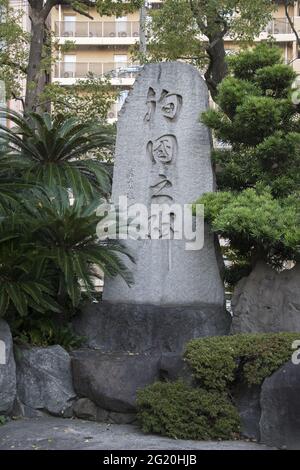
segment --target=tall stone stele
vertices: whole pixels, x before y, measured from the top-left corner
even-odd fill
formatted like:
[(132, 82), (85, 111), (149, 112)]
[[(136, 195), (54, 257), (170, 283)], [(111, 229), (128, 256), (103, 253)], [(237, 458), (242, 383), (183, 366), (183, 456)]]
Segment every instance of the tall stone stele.
[[(89, 346), (111, 351), (119, 350), (179, 352), (188, 340), (202, 336), (227, 334), (230, 327), (230, 317), (224, 307), (224, 288), (221, 280), (213, 236), (206, 230), (203, 249), (196, 251), (186, 250), (186, 240), (173, 239), (169, 240), (156, 239), (130, 240), (125, 241), (135, 260), (135, 264), (128, 260), (126, 262), (134, 277), (134, 283), (130, 288), (120, 277), (105, 280), (103, 298), (104, 302), (86, 309), (84, 319), (78, 323), (78, 331), (89, 338)], [(120, 113), (118, 124), (112, 200), (118, 205), (119, 196), (127, 196), (129, 206), (137, 203), (146, 205), (149, 209), (151, 204), (189, 204), (195, 202), (201, 194), (214, 191), (215, 186), (211, 158), (211, 136), (207, 127), (200, 122), (200, 115), (208, 108), (208, 92), (205, 82), (194, 67), (180, 62), (166, 62), (144, 66)]]
[[(179, 62), (167, 62), (156, 64), (146, 65), (138, 78), (121, 111), (118, 123), (116, 154), (113, 182), (113, 201), (118, 204), (119, 196), (127, 196), (129, 205), (143, 202), (148, 208), (152, 204), (188, 204), (196, 201), (201, 194), (214, 191), (215, 185), (211, 159), (211, 136), (207, 127), (200, 122), (200, 115), (208, 108), (208, 91), (205, 83), (195, 68), (187, 64)], [(213, 236), (206, 231), (205, 236), (204, 248), (198, 251), (186, 250), (186, 240), (132, 240), (126, 242), (135, 259), (135, 265), (128, 261), (128, 266), (134, 276), (134, 284), (129, 288), (121, 278), (106, 280), (103, 298), (108, 302), (157, 306), (161, 308), (173, 306), (201, 311), (201, 319), (207, 311), (207, 322), (213, 321), (218, 333), (218, 321), (220, 332), (224, 329), (224, 290), (219, 271)]]

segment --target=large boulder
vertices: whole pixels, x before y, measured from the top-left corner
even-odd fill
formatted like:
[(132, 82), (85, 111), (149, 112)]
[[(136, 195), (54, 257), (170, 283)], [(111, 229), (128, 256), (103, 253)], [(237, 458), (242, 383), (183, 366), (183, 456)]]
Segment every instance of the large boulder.
[(232, 328), (232, 332), (236, 334), (243, 333), (294, 332), (300, 332), (300, 264), (291, 269), (280, 272), (274, 270), (264, 263), (258, 263), (254, 269), (248, 277), (244, 278), (237, 284), (232, 300), (233, 319)]
[(238, 410), (240, 416), (241, 424), (241, 432), (242, 436), (247, 438), (254, 439), (258, 441), (260, 440), (260, 429), (259, 424), (261, 416), (260, 396), (261, 392), (261, 385), (254, 385), (250, 386), (244, 383), (240, 383), (234, 388), (233, 393), (234, 403)]
[(265, 444), (281, 448), (294, 449), (300, 449), (300, 403), (299, 399), (300, 395), (300, 365), (295, 365), (289, 361), (271, 376), (265, 380), (262, 386), (261, 397), (261, 407), (262, 413), (260, 423), (261, 441)]
[(99, 351), (84, 349), (72, 353), (72, 363), (74, 386), (76, 391), (79, 396), (88, 398), (99, 407), (109, 411), (124, 413), (131, 413), (137, 410), (135, 404), (137, 390), (143, 388), (152, 383), (158, 378), (158, 367), (159, 357), (147, 354), (133, 354), (119, 353), (105, 354)]
[(4, 320), (0, 320), (0, 414), (8, 414), (12, 409), (16, 394), (16, 369), (13, 351), (13, 345), (11, 333), (8, 324)]
[(74, 412), (76, 416), (81, 419), (92, 421), (103, 422), (117, 424), (131, 424), (137, 420), (136, 413), (124, 413), (109, 411), (102, 408), (96, 406), (90, 399), (86, 398), (79, 398), (75, 403), (73, 407)]
[(75, 415), (80, 419), (95, 421), (97, 420), (97, 407), (92, 401), (87, 398), (79, 398), (74, 404), (73, 408), (74, 410)]
[(18, 395), (21, 402), (28, 407), (35, 409), (42, 410), (54, 415), (68, 415), (72, 402), (76, 395), (73, 388), (71, 368), (71, 359), (68, 353), (60, 346), (52, 346), (45, 348), (37, 347), (29, 348), (19, 348), (16, 355), (17, 365), (17, 385)]

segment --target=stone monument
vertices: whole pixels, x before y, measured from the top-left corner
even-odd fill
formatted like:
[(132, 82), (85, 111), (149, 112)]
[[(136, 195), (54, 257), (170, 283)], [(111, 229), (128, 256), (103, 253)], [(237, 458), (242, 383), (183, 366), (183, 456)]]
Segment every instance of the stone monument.
[[(161, 232), (155, 237), (150, 236), (143, 240), (124, 240), (136, 262), (125, 260), (134, 277), (134, 284), (129, 288), (122, 278), (106, 279), (102, 303), (87, 309), (84, 321), (79, 320), (80, 332), (89, 338), (88, 345), (103, 350), (163, 351), (180, 352), (189, 339), (202, 336), (227, 334), (230, 327), (230, 317), (224, 307), (224, 289), (220, 274), (213, 235), (206, 228), (203, 248), (199, 250), (186, 250), (186, 240), (174, 237), (168, 240), (163, 239)], [(143, 204), (149, 208), (153, 204), (178, 204), (182, 206), (195, 202), (201, 194), (214, 191), (215, 186), (211, 158), (211, 136), (207, 127), (200, 122), (200, 115), (208, 108), (208, 93), (206, 85), (196, 68), (182, 62), (166, 62), (144, 66), (120, 113), (118, 124), (112, 199), (117, 205), (120, 196), (127, 196), (128, 204)], [(171, 217), (171, 233), (176, 222)]]
[[(208, 104), (208, 94), (206, 85), (195, 68), (179, 61), (148, 65), (137, 79), (133, 90), (129, 95), (119, 117), (113, 183), (113, 201), (117, 204), (119, 196), (127, 195), (129, 204), (142, 203), (149, 207), (151, 203), (175, 203), (183, 205), (195, 202), (202, 193), (212, 192), (214, 188), (214, 178), (211, 160), (211, 138), (208, 128), (199, 122), (201, 112), (206, 111)], [(127, 242), (135, 259), (135, 265), (128, 263), (134, 275), (134, 284), (130, 289), (120, 277), (113, 280), (107, 280), (104, 291), (104, 300), (116, 303), (148, 304), (162, 306), (214, 305), (217, 310), (222, 310), (224, 303), (224, 291), (218, 268), (213, 237), (206, 233), (204, 248), (198, 251), (189, 251), (185, 249), (185, 240), (144, 240)]]

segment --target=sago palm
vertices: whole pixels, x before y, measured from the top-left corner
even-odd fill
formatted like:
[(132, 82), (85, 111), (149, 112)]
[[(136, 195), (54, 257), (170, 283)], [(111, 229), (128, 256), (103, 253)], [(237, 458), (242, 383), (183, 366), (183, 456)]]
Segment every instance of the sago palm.
[(94, 277), (99, 277), (99, 269), (109, 278), (120, 274), (128, 284), (132, 283), (132, 278), (120, 255), (131, 257), (117, 240), (98, 240), (96, 229), (97, 225), (101, 219), (96, 214), (96, 201), (92, 204), (85, 204), (79, 199), (71, 206), (66, 192), (58, 191), (48, 198), (42, 196), (34, 201), (32, 200), (23, 203), (23, 211), (6, 217), (0, 221), (0, 315), (5, 313), (10, 306), (15, 308), (20, 315), (26, 315), (29, 308), (42, 312), (47, 310), (57, 311), (59, 303), (64, 309), (64, 303), (70, 300), (73, 307), (78, 306), (84, 289), (85, 294), (91, 297), (95, 295)]
[(93, 278), (99, 277), (99, 269), (110, 278), (120, 274), (128, 284), (132, 283), (132, 278), (122, 259), (122, 255), (126, 255), (131, 258), (129, 254), (118, 240), (99, 240), (96, 231), (97, 225), (103, 218), (96, 215), (96, 209), (100, 202), (96, 200), (92, 203), (84, 203), (82, 198), (77, 198), (72, 205), (66, 193), (62, 191), (55, 191), (50, 198), (42, 198), (35, 206), (31, 204), (27, 209), (31, 214), (31, 232), (38, 255), (43, 261), (47, 260), (51, 266), (58, 270), (59, 287), (59, 293), (67, 293), (75, 307), (81, 299), (82, 286), (87, 294), (93, 295), (95, 291)]
[(105, 149), (113, 144), (114, 138), (113, 132), (104, 126), (82, 123), (75, 117), (64, 119), (60, 117), (53, 119), (46, 113), (42, 115), (31, 113), (25, 117), (13, 111), (1, 109), (0, 118), (4, 118), (12, 122), (14, 127), (10, 128), (0, 124), (0, 145), (5, 145), (9, 153), (20, 158), (24, 169), (23, 175), (28, 182), (33, 181), (51, 187), (59, 186), (71, 190), (75, 196), (82, 195), (88, 200), (92, 199), (95, 193), (107, 194), (110, 189), (110, 177), (102, 164), (90, 156), (93, 150), (101, 148)]
[(18, 224), (6, 217), (1, 219), (0, 224), (0, 317), (4, 315), (9, 311), (15, 311), (22, 317), (26, 316), (31, 309), (38, 312), (43, 313), (48, 311), (59, 312), (60, 310), (59, 306), (55, 299), (55, 290), (52, 284), (51, 279), (48, 275), (48, 269), (47, 262), (40, 257), (33, 243), (31, 243), (27, 236), (24, 237), (23, 228)]
[(25, 166), (21, 160), (12, 154), (8, 155), (3, 147), (0, 151), (0, 215), (2, 215), (16, 209), (22, 197), (24, 191), (29, 191), (37, 187), (38, 185), (26, 183), (22, 175), (25, 168)]

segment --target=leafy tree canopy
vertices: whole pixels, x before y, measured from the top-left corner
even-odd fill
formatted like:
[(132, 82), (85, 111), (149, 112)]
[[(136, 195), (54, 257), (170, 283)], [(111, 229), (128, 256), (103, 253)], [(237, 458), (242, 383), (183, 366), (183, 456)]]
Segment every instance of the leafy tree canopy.
[[(12, 9), (9, 5), (9, 0), (0, 0), (0, 80), (4, 81), (6, 88), (6, 99), (14, 98), (21, 101), (25, 112), (38, 111), (38, 112), (49, 111), (51, 104), (61, 111), (65, 111), (67, 117), (73, 107), (75, 115), (76, 110), (84, 108), (88, 114), (103, 119), (105, 110), (109, 107), (114, 96), (109, 97), (107, 83), (94, 76), (90, 75), (84, 87), (83, 80), (78, 86), (69, 88), (68, 92), (62, 92), (58, 86), (49, 85), (49, 75), (59, 56), (58, 51), (65, 52), (71, 50), (74, 46), (72, 42), (68, 41), (63, 45), (59, 45), (54, 33), (50, 31), (46, 23), (51, 10), (57, 5), (61, 4), (61, 0), (29, 0), (30, 10), (31, 32), (27, 33), (22, 30), (22, 21), (25, 11)], [(73, 10), (91, 19), (90, 8), (95, 7), (102, 15), (114, 15), (119, 16), (135, 10), (140, 6), (142, 0), (131, 0), (127, 2), (106, 0), (99, 0), (95, 2), (87, 0), (66, 0), (64, 3), (69, 5)], [(92, 100), (78, 98), (78, 92), (86, 97), (86, 93), (91, 93)], [(22, 81), (27, 83), (24, 91)]]
[(149, 26), (149, 39), (148, 52), (151, 60), (174, 60), (183, 58), (197, 65), (204, 66), (208, 65), (205, 75), (206, 80), (211, 92), (215, 95), (217, 86), (227, 74), (227, 68), (225, 58), (224, 36), (229, 36), (236, 39), (249, 42), (260, 33), (262, 29), (271, 18), (272, 12), (277, 8), (272, 0), (255, 0), (250, 2), (246, 0), (165, 0), (161, 9), (152, 11)]
[(28, 49), (29, 35), (25, 32), (23, 30), (20, 23), (23, 15), (22, 10), (17, 11), (10, 7), (9, 0), (0, 0), (0, 79), (4, 82), (6, 89), (6, 95), (7, 99), (14, 98), (21, 95), (21, 79), (24, 79), (26, 71), (28, 56)]
[(99, 13), (103, 16), (105, 15), (110, 16), (114, 15), (119, 17), (126, 13), (134, 12), (139, 9), (144, 2), (144, 0), (126, 0), (128, 1), (120, 0), (96, 0), (96, 7)]

